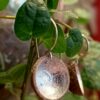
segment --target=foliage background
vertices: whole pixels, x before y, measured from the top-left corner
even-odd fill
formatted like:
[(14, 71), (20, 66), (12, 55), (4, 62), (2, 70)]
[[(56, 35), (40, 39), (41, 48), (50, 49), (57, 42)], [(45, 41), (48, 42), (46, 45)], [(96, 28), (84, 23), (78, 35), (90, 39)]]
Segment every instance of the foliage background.
[[(95, 17), (90, 18), (92, 17), (89, 16), (93, 15), (93, 9), (91, 5), (91, 0), (63, 0), (63, 3), (61, 0), (58, 6), (58, 10), (66, 10), (66, 14), (65, 12), (61, 13), (57, 12), (55, 13), (54, 17), (59, 17), (57, 18), (64, 22), (65, 22), (74, 27), (79, 27), (85, 34), (89, 38), (90, 44), (89, 54), (83, 59), (82, 59), (81, 63), (82, 71), (81, 69), (82, 74), (82, 78), (86, 89), (86, 97), (80, 96), (70, 93), (66, 94), (63, 99), (64, 100), (70, 99), (71, 100), (84, 100), (88, 99), (93, 100), (98, 100), (100, 99), (98, 93), (99, 95), (100, 85), (100, 72), (99, 67), (100, 57), (99, 50), (100, 48), (99, 43), (95, 42), (92, 39), (91, 40), (89, 35), (91, 31), (87, 26), (87, 24), (92, 23), (93, 23), (93, 20), (91, 20)], [(10, 100), (16, 97), (16, 99), (19, 91), (20, 91), (18, 86), (19, 82), (19, 80), (17, 84), (15, 84), (15, 78), (16, 77), (24, 75), (21, 73), (24, 73), (23, 68), (24, 64), (20, 65), (19, 64), (19, 63), (26, 62), (29, 46), (29, 42), (22, 42), (17, 39), (14, 33), (13, 28), (14, 21), (12, 20), (8, 20), (0, 19), (0, 72), (0, 84), (1, 82), (0, 89), (0, 96), (2, 99), (3, 100)], [(13, 0), (4, 0), (0, 0), (0, 16), (9, 15), (15, 15), (17, 11), (20, 6), (24, 1), (24, 0), (15, 1)], [(26, 100), (34, 100), (32, 99), (37, 100), (36, 98), (33, 94), (26, 96)], [(16, 72), (13, 71), (16, 66), (23, 69), (19, 72), (16, 69)], [(95, 29), (95, 25), (93, 24), (90, 26), (94, 29), (91, 30), (94, 31)], [(5, 81), (2, 77), (3, 73), (5, 75), (6, 79)], [(14, 69), (10, 70), (6, 73), (4, 71), (9, 69), (12, 68)], [(10, 76), (11, 81), (7, 80)], [(13, 77), (11, 78), (12, 75), (15, 76), (14, 79)], [(42, 52), (42, 47), (40, 48)], [(8, 1), (9, 1), (9, 5), (8, 2)], [(54, 3), (56, 2), (55, 0)], [(17, 94), (16, 96), (14, 95)], [(74, 24), (73, 22), (74, 20)]]

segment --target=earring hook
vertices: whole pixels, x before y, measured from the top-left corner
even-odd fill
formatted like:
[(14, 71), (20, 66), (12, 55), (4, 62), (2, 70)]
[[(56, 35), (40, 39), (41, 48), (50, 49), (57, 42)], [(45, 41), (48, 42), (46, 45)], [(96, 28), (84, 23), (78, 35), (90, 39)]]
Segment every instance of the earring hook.
[(36, 45), (37, 57), (39, 58), (40, 57), (38, 45), (38, 41), (36, 37), (35, 41)]
[(83, 46), (83, 50), (82, 48), (79, 54), (80, 57), (82, 57), (86, 55), (89, 49), (89, 43), (88, 39), (83, 35), (85, 34), (82, 34), (84, 41), (85, 39), (86, 46), (84, 46), (85, 45), (83, 40), (83, 44), (84, 48)]
[(51, 22), (52, 22), (55, 28), (55, 39), (54, 43), (50, 49), (50, 50), (46, 52), (47, 55), (49, 51), (50, 58), (51, 57), (52, 59), (52, 53), (51, 52), (54, 48), (57, 42), (58, 38), (58, 29), (56, 24), (54, 20), (52, 19), (54, 18), (51, 18)]
[(58, 38), (58, 29), (56, 24), (54, 20), (51, 18), (51, 22), (52, 22), (55, 28), (55, 40), (53, 45), (50, 50), (51, 52), (53, 50), (57, 42)]
[(87, 53), (89, 49), (89, 43), (88, 39), (83, 35), (85, 34), (82, 34), (83, 38), (86, 40), (87, 46)]

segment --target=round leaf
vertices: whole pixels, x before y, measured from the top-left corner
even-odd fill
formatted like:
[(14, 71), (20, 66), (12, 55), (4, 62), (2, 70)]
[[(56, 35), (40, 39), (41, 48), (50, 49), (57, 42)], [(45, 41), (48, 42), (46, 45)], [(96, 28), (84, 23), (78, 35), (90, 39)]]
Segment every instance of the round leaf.
[(24, 40), (25, 41), (30, 39), (32, 35), (33, 24), (34, 22), (36, 13), (37, 7), (34, 3), (30, 2), (25, 2), (19, 9), (17, 15), (16, 16), (15, 25), (14, 26), (16, 35), (20, 40)]
[(69, 31), (69, 35), (67, 39), (66, 40), (66, 55), (69, 57), (73, 57), (74, 56), (78, 53), (79, 53), (83, 43), (83, 38), (81, 33), (79, 29), (70, 29)]
[(47, 9), (45, 8), (47, 7), (41, 7), (43, 6), (37, 8), (37, 13), (36, 14), (34, 23), (33, 28), (33, 36), (35, 37), (39, 37), (46, 33), (48, 30), (51, 22), (50, 17), (50, 15)]

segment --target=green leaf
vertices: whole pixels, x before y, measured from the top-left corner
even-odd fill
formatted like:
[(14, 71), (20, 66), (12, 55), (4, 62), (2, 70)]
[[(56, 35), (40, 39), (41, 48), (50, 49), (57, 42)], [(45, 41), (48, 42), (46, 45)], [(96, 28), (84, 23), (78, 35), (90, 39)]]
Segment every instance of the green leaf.
[(21, 83), (22, 82), (24, 77), (25, 69), (26, 64), (19, 64), (15, 66), (8, 70), (9, 71), (4, 72), (0, 72), (0, 84), (13, 83)]
[(58, 5), (59, 0), (47, 0), (47, 7), (50, 9), (56, 9)]
[(78, 8), (76, 9), (75, 10), (76, 15), (77, 13), (78, 19), (77, 17), (76, 21), (81, 24), (85, 24), (88, 23), (90, 17), (90, 13), (84, 9)]
[(50, 15), (48, 11), (45, 7), (38, 7), (37, 10), (36, 16), (33, 27), (33, 37), (39, 37), (45, 34), (48, 30), (51, 22), (50, 17)]
[(61, 99), (64, 100), (88, 100), (83, 96), (79, 96), (74, 94), (70, 92), (71, 93), (66, 93), (66, 95)]
[(78, 53), (79, 53), (83, 43), (83, 38), (81, 33), (79, 29), (70, 29), (69, 31), (69, 35), (66, 40), (66, 54), (68, 57), (72, 57), (76, 55)]
[(82, 66), (84, 66), (82, 72), (81, 72), (84, 85), (86, 87), (91, 89), (100, 90), (100, 43), (92, 41), (90, 41), (89, 47), (89, 51), (87, 56), (83, 59)]
[(70, 5), (74, 4), (78, 2), (78, 0), (63, 0), (65, 4)]
[[(52, 52), (57, 53), (61, 53), (65, 52), (66, 48), (66, 42), (64, 37), (64, 33), (61, 27), (59, 27), (61, 26), (57, 24), (58, 32), (58, 39), (56, 44), (53, 50), (52, 51)], [(55, 39), (55, 29), (53, 24), (52, 23), (48, 31), (48, 32), (44, 38), (43, 37), (43, 41), (46, 47), (49, 49), (53, 46)]]
[(31, 2), (26, 2), (20, 7), (16, 16), (15, 25), (15, 27), (14, 25), (16, 35), (19, 39), (24, 41), (29, 40), (32, 36), (35, 37), (39, 37), (43, 35), (48, 29), (51, 22), (50, 17), (50, 15), (45, 5), (44, 4), (43, 0), (34, 0)]
[(9, 0), (0, 0), (0, 10), (1, 10), (5, 9), (9, 2)]
[(16, 36), (21, 40), (25, 41), (30, 39), (32, 35), (33, 24), (35, 19), (37, 7), (34, 3), (30, 2), (25, 3), (27, 2), (25, 2), (19, 9), (17, 15), (16, 16), (15, 25), (14, 25)]

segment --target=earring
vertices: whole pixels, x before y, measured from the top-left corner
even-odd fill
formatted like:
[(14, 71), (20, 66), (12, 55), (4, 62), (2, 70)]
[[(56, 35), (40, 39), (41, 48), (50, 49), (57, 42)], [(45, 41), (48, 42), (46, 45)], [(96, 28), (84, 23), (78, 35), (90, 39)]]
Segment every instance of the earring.
[(37, 47), (37, 49), (38, 59), (35, 64), (34, 66), (33, 64), (32, 75), (32, 83), (34, 86), (36, 90), (36, 91), (41, 98), (49, 100), (55, 100), (59, 99), (68, 91), (69, 87), (70, 79), (68, 70), (64, 62), (60, 59), (52, 55), (52, 53), (50, 52), (55, 46), (57, 41), (58, 35), (58, 30), (56, 29), (57, 27), (54, 21), (53, 20), (52, 18), (51, 20), (52, 22), (56, 28), (55, 29), (56, 37), (55, 41), (53, 45), (49, 51), (50, 56), (46, 55), (42, 57), (39, 57), (39, 51)]
[(87, 38), (83, 35), (82, 34), (83, 38), (83, 46), (80, 51), (79, 56), (79, 57), (77, 60), (77, 58), (70, 61), (68, 69), (69, 69), (70, 77), (70, 85), (69, 90), (74, 93), (80, 95), (84, 95), (84, 89), (81, 77), (79, 68), (78, 65), (79, 67), (78, 61), (78, 59), (82, 58), (85, 56), (86, 56), (87, 52), (88, 54), (89, 43)]
[(80, 73), (78, 65), (78, 59), (73, 59), (75, 60), (71, 60), (71, 61), (68, 68), (69, 69), (70, 77), (70, 85), (69, 90), (74, 93), (80, 95), (84, 95), (84, 89), (83, 84)]

